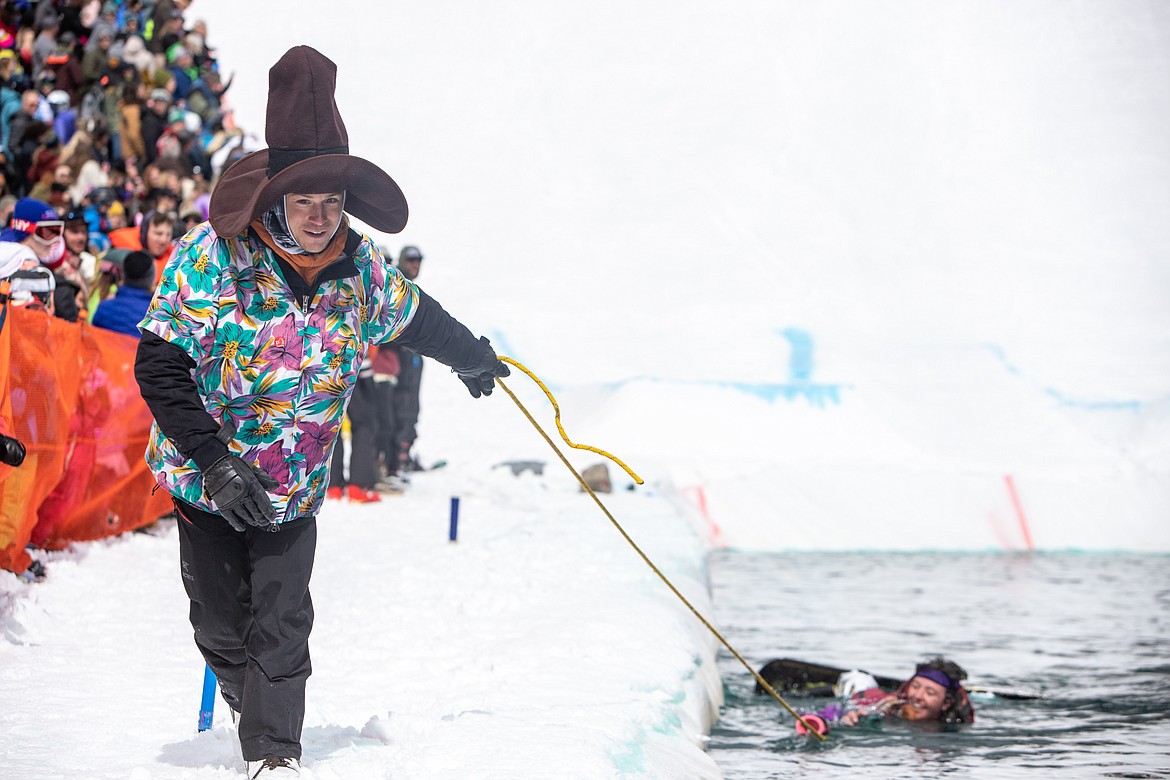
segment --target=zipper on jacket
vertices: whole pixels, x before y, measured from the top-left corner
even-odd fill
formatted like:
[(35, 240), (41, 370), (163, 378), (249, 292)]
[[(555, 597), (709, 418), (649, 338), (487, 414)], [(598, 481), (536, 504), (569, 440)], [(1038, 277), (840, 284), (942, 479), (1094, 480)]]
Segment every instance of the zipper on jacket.
[(302, 295), (302, 311), (306, 313), (310, 305), (310, 297), (307, 295)]

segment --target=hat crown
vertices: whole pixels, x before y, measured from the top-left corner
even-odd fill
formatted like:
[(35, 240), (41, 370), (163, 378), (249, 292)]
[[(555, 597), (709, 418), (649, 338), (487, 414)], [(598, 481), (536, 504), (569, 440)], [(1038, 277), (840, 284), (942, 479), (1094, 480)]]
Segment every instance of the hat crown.
[(248, 226), (287, 193), (345, 192), (345, 211), (374, 228), (389, 233), (399, 233), (407, 223), (408, 209), (402, 191), (387, 173), (370, 161), (350, 154), (348, 135), (335, 101), (336, 64), (309, 46), (297, 46), (289, 50), (270, 70), (265, 132), (268, 147), (242, 157), (221, 174), (211, 194), (207, 216), (218, 236), (240, 236)]
[(269, 150), (269, 176), (274, 175), (292, 163), (323, 154), (349, 154), (348, 135), (335, 101), (336, 65), (317, 50), (304, 45), (291, 48), (270, 70), (265, 135)]
[(12, 218), (34, 224), (41, 221), (54, 220), (58, 219), (56, 212), (48, 203), (29, 197), (18, 199), (13, 212)]

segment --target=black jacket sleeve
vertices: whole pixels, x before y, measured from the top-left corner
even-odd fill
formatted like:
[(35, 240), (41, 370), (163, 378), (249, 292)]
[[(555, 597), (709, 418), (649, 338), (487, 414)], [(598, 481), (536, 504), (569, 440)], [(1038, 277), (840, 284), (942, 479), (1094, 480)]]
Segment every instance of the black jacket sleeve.
[(173, 442), (180, 453), (192, 459), (201, 470), (207, 469), (228, 452), (226, 445), (214, 437), (221, 426), (204, 408), (191, 372), (195, 366), (194, 361), (179, 347), (150, 332), (143, 332), (137, 352), (134, 370), (141, 394), (164, 435)]
[(392, 343), (404, 346), (457, 370), (475, 366), (484, 348), (470, 330), (445, 311), (440, 304), (428, 295), (420, 287), (418, 309), (408, 326)]

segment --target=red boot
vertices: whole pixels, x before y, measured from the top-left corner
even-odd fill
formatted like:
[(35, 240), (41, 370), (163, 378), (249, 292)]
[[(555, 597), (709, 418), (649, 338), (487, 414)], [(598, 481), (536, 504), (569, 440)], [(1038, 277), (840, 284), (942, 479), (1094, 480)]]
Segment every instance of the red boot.
[(350, 484), (346, 490), (349, 501), (355, 503), (373, 503), (382, 501), (380, 494), (375, 491), (362, 488), (356, 485)]

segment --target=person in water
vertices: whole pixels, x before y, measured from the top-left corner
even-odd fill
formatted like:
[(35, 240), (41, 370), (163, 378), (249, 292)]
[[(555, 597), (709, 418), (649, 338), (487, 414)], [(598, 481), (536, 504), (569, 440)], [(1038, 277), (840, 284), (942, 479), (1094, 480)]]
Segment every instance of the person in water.
[[(836, 688), (847, 700), (801, 716), (822, 734), (827, 733), (831, 724), (851, 726), (877, 719), (892, 719), (953, 725), (974, 723), (974, 709), (962, 684), (968, 674), (958, 664), (942, 657), (935, 657), (917, 665), (913, 676), (891, 693), (878, 687), (870, 675), (854, 671), (843, 673)], [(805, 734), (806, 728), (798, 720), (797, 731)]]

